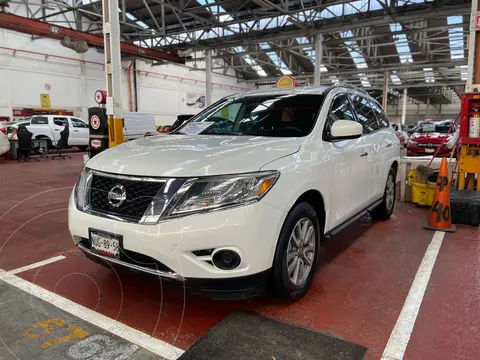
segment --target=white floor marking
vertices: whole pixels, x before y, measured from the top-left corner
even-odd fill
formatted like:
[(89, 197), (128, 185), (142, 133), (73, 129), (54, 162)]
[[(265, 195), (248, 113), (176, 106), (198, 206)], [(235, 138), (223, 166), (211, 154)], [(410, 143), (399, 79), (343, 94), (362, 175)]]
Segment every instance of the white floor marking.
[(183, 350), (153, 337), (149, 335), (103, 315), (56, 294), (49, 291), (7, 272), (0, 270), (0, 280), (5, 282), (38, 298), (47, 302), (79, 318), (128, 341), (162, 357), (169, 360), (175, 360), (183, 354)]
[(65, 259), (66, 257), (62, 255), (61, 255), (35, 263), (19, 268), (9, 271), (7, 271), (11, 274), (16, 274), (33, 269), (44, 266), (45, 265)]
[(382, 356), (381, 360), (402, 360), (409, 341), (431, 274), (438, 254), (442, 244), (445, 233), (440, 231), (436, 231), (426, 251), (413, 282), (398, 319), (393, 329)]

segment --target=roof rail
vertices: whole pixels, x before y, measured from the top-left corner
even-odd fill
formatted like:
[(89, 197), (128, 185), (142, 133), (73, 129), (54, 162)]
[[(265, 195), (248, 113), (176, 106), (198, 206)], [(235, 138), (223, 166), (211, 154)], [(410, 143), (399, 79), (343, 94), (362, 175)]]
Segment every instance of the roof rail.
[(332, 85), (331, 88), (342, 87), (344, 87), (352, 89), (363, 93), (367, 95), (368, 95), (368, 92), (362, 88), (359, 87), (348, 83), (344, 83), (340, 82), (339, 83)]

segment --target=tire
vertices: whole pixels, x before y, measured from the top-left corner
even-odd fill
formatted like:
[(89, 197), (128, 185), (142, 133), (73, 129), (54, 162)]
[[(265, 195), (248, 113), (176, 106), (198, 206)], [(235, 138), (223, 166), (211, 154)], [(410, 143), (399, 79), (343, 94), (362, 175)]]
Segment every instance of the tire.
[(89, 146), (77, 146), (77, 148), (81, 151), (86, 151), (88, 147)]
[(47, 141), (47, 148), (49, 149), (53, 148), (52, 140), (49, 137), (45, 136), (37, 136), (36, 139), (46, 139)]
[(395, 203), (396, 193), (396, 170), (392, 167), (389, 172), (384, 192), (383, 199), (382, 203), (370, 213), (370, 214), (374, 220), (388, 220), (391, 216), (393, 212)]
[[(273, 262), (272, 271), (269, 283), (269, 289), (271, 294), (278, 299), (290, 302), (298, 300), (304, 296), (311, 286), (316, 267), (318, 256), (321, 237), (320, 223), (314, 208), (306, 202), (303, 202), (298, 204), (291, 210), (286, 219), (280, 234)], [(306, 233), (310, 232), (310, 226), (314, 232), (313, 236), (307, 236), (305, 242), (301, 245), (303, 249), (301, 258), (297, 256), (287, 260), (287, 254), (294, 256), (296, 244), (292, 236), (295, 230), (296, 238), (300, 235), (304, 225), (307, 225)], [(307, 260), (310, 264), (308, 270), (301, 276), (301, 267), (305, 265)], [(293, 271), (289, 271), (288, 266), (292, 266)], [(296, 273), (298, 281), (294, 281)], [(309, 251), (305, 251), (308, 247)], [(298, 270), (294, 268), (298, 266)]]

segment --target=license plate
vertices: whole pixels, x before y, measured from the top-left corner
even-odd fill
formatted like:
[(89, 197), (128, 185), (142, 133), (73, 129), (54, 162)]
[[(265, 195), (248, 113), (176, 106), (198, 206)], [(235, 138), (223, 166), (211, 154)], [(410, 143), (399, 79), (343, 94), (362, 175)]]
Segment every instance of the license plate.
[(91, 247), (91, 251), (98, 254), (114, 258), (120, 258), (120, 240), (119, 242), (120, 237), (116, 235), (99, 232), (95, 231), (91, 231), (90, 234)]
[(435, 149), (425, 149), (425, 152), (428, 153), (434, 153)]

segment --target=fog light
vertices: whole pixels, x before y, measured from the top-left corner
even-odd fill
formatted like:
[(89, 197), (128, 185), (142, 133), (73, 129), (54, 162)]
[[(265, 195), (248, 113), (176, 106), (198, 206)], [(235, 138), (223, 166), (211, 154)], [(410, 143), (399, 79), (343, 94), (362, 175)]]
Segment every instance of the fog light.
[(229, 250), (221, 250), (216, 252), (213, 256), (212, 260), (214, 265), (218, 268), (224, 270), (232, 270), (239, 266), (241, 261), (240, 255), (233, 251)]

